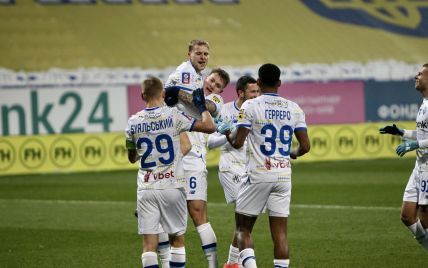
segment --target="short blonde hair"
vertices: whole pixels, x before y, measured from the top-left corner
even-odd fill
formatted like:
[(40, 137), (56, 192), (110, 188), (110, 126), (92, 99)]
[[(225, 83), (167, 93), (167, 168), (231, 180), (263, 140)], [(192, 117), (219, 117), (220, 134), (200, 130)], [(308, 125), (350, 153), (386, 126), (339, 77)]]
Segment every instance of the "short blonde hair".
[(209, 49), (210, 47), (208, 42), (204, 40), (200, 39), (196, 39), (191, 41), (190, 41), (188, 45), (188, 52), (191, 52), (194, 48), (196, 46), (205, 46)]

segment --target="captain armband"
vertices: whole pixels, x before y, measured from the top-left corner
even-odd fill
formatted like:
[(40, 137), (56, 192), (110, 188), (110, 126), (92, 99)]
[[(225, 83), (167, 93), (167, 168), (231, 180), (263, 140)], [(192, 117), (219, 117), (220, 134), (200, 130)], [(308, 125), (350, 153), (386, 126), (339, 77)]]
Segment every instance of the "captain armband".
[(134, 142), (129, 140), (126, 140), (126, 148), (130, 150), (135, 149), (136, 149), (136, 146)]

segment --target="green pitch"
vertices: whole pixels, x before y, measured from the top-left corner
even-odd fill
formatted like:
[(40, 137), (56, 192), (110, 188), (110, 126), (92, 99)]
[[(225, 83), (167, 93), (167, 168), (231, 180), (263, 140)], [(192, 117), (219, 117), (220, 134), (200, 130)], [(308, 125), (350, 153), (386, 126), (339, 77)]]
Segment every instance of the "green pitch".
[[(136, 171), (0, 177), (0, 267), (140, 267), (141, 239), (136, 233), (136, 220), (133, 215), (135, 206), (136, 184)], [(293, 168), (293, 189), (291, 215), (289, 219), (289, 237), (292, 267), (424, 267), (428, 260), (428, 254), (417, 244), (408, 231), (400, 222), (399, 215), (402, 193), (414, 163), (414, 159), (393, 159), (385, 160), (309, 163), (295, 164)], [(222, 189), (218, 181), (215, 169), (209, 169), (209, 216), (218, 239), (219, 261), (221, 265), (226, 259), (233, 228), (233, 208), (225, 205)], [(266, 214), (258, 218), (254, 232), (255, 251), (259, 267), (272, 267), (272, 248)], [(187, 268), (204, 268), (206, 264), (195, 229), (190, 220), (186, 238)]]

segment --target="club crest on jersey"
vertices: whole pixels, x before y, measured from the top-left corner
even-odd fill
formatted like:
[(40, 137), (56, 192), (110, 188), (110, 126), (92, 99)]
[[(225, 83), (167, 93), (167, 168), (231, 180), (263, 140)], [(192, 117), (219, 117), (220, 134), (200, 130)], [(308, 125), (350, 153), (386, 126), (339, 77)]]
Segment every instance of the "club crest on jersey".
[(310, 9), (319, 15), (339, 22), (366, 26), (372, 28), (379, 28), (383, 30), (405, 35), (424, 37), (428, 36), (428, 5), (428, 1), (424, 0), (420, 1), (408, 0), (395, 1), (387, 0), (368, 1), (354, 0), (341, 1), (333, 0), (303, 0), (302, 2)]
[(182, 77), (181, 81), (182, 79), (182, 84), (190, 84), (190, 73), (188, 72), (184, 72), (182, 73)]

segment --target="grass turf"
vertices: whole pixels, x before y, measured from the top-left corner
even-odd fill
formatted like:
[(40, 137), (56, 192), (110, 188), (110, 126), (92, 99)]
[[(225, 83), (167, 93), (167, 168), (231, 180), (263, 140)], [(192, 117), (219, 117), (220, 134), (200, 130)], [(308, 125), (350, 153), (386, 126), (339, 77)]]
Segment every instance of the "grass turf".
[[(136, 234), (136, 221), (133, 215), (136, 191), (136, 171), (39, 175), (0, 177), (0, 267), (140, 267), (141, 238)], [(419, 246), (399, 220), (399, 211), (402, 193), (414, 163), (414, 159), (381, 159), (377, 160), (307, 163), (296, 163), (293, 168), (293, 189), (291, 214), (289, 220), (289, 239), (292, 267), (424, 267), (428, 259), (426, 252)], [(215, 169), (209, 169), (209, 217), (218, 238), (219, 264), (226, 260), (233, 229), (233, 206), (225, 206), (222, 188), (218, 181)], [(253, 234), (258, 267), (273, 267), (272, 245), (268, 228), (267, 216), (263, 214), (258, 218)], [(187, 267), (206, 267), (198, 236), (190, 220), (186, 237)]]

